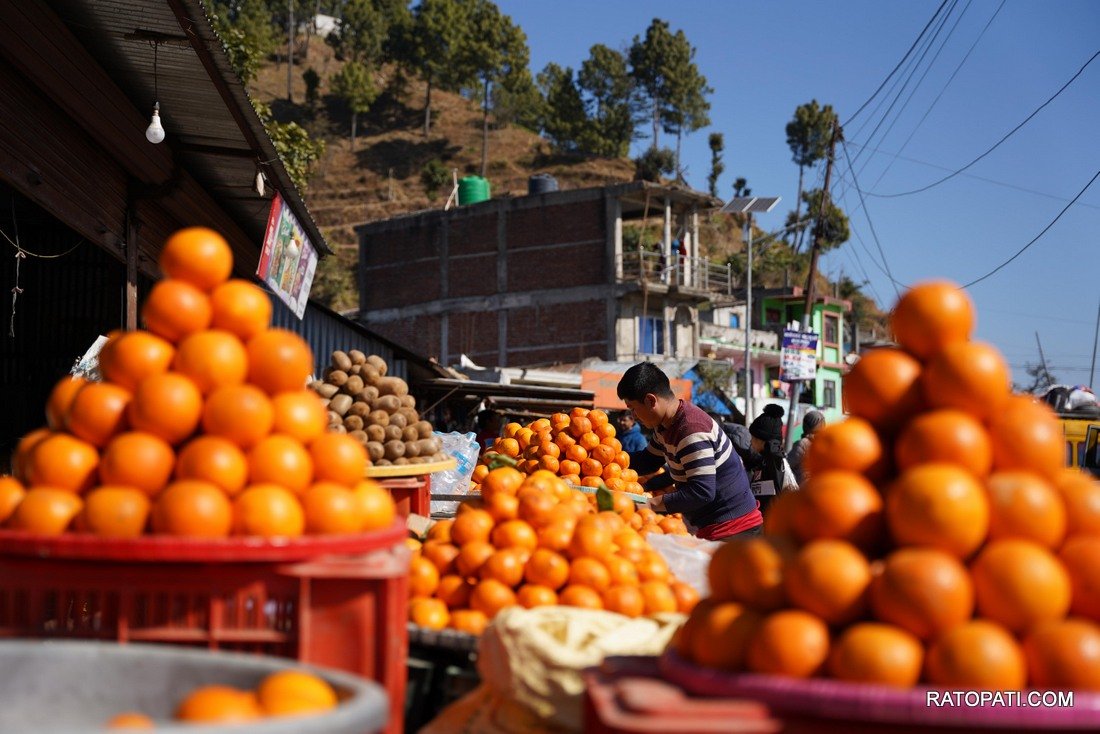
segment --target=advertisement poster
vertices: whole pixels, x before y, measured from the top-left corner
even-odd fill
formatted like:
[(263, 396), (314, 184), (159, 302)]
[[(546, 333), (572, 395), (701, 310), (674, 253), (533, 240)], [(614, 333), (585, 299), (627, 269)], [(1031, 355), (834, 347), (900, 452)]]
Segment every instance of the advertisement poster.
[(787, 382), (801, 380), (814, 380), (816, 373), (818, 334), (814, 332), (805, 332), (785, 330), (783, 334), (781, 357), (781, 370), (779, 380)]
[(258, 267), (257, 274), (300, 320), (303, 316), (317, 265), (317, 253), (296, 218), (280, 195), (276, 193), (273, 199)]

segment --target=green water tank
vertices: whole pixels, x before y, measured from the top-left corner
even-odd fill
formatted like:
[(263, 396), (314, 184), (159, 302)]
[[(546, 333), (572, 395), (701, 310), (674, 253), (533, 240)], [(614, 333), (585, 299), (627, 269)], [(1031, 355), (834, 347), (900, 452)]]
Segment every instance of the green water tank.
[(479, 176), (467, 176), (459, 179), (458, 190), (458, 202), (459, 206), (472, 204), (488, 200), (490, 199), (490, 189), (488, 180)]

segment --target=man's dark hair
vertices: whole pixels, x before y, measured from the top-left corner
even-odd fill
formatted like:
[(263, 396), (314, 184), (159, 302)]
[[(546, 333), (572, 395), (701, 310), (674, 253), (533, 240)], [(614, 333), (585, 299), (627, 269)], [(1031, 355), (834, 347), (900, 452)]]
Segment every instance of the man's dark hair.
[(652, 363), (648, 362), (643, 362), (630, 367), (624, 374), (617, 386), (617, 394), (619, 398), (625, 400), (642, 401), (646, 395), (651, 393), (664, 398), (670, 398), (674, 396), (669, 379), (665, 373)]

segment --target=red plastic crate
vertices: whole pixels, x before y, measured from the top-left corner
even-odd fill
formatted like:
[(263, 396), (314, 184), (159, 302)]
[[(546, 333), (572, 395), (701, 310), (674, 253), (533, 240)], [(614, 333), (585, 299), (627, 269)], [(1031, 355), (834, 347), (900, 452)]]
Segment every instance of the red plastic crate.
[(390, 711), (388, 734), (402, 733), (406, 682), (408, 553), (403, 522), (397, 522), (389, 530), (358, 535), (306, 537), (282, 542), (253, 539), (195, 540), (152, 536), (133, 540), (106, 540), (79, 534), (53, 538), (12, 531), (0, 531), (0, 637), (62, 638), (169, 643), (278, 656), (348, 671), (379, 682), (388, 692)]
[(389, 491), (395, 502), (399, 516), (406, 517), (411, 513), (429, 517), (431, 510), (431, 488), (430, 473), (416, 476), (392, 478), (379, 480), (379, 483)]

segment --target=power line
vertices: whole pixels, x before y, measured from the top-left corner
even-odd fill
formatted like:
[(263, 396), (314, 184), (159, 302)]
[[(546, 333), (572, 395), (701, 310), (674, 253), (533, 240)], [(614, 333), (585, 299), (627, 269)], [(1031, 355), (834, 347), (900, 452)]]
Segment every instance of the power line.
[(853, 184), (859, 196), (864, 215), (867, 220), (869, 227), (885, 268), (888, 279), (889, 278), (897, 296), (900, 298), (900, 293), (898, 289), (899, 282), (895, 279), (890, 271), (889, 265), (876, 232), (861, 189), (858, 183), (855, 170), (852, 166), (847, 147), (842, 138), (841, 142), (846, 161), (848, 161), (848, 169), (852, 176)]
[(875, 91), (857, 110), (849, 119), (842, 124), (842, 127), (849, 125), (867, 106), (881, 91), (887, 83), (901, 67), (912, 53), (940, 13), (949, 0), (944, 0), (903, 57)]
[(1014, 260), (1042, 237), (1088, 189), (1096, 180), (1100, 175), (1100, 170), (1098, 170), (1086, 185), (1078, 193), (1058, 214), (1043, 230), (1008, 259), (986, 274), (962, 286), (964, 289), (976, 284), (988, 278), (1006, 266)]
[(966, 170), (992, 152), (1025, 125), (1056, 98), (1077, 79), (1092, 62), (1100, 55), (1098, 50), (1076, 73), (1071, 79), (1027, 117), (998, 141), (994, 145), (964, 166), (941, 179), (922, 187), (909, 191), (890, 194), (879, 194), (868, 192), (869, 196), (881, 198), (894, 198), (922, 192), (943, 183)]

